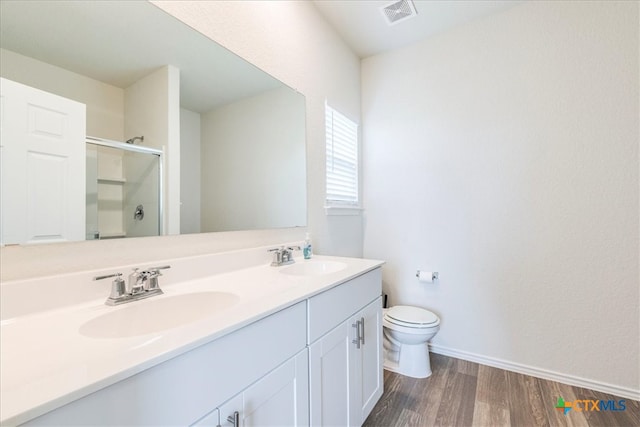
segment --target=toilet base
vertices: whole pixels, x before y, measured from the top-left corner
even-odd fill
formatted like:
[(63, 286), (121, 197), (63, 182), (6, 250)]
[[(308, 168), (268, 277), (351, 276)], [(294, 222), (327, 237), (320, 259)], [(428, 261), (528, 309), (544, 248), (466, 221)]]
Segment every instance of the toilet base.
[(393, 349), (384, 347), (384, 359), (383, 368), (389, 371), (413, 378), (426, 378), (432, 375), (432, 371), (430, 365), (430, 358), (427, 343), (416, 345), (402, 345), (398, 352)]

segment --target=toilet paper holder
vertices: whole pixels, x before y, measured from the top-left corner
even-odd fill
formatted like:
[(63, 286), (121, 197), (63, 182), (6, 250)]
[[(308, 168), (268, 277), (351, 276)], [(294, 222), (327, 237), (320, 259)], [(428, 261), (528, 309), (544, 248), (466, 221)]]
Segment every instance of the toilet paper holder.
[[(431, 280), (433, 281), (438, 280), (439, 276), (439, 273), (437, 272), (431, 272)], [(416, 275), (417, 278), (420, 278), (421, 272), (421, 270), (417, 270)]]

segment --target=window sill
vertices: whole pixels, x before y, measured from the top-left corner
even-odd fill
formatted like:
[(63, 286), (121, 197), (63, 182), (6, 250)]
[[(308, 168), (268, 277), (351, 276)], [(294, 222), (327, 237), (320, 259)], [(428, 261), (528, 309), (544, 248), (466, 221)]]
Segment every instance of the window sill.
[(362, 207), (354, 206), (325, 206), (325, 211), (327, 216), (356, 216), (361, 215), (364, 209)]

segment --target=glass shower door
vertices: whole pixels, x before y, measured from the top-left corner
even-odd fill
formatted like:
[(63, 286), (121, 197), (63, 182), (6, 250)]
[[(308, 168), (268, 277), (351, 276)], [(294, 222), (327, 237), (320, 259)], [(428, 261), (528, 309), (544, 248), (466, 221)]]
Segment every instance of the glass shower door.
[(103, 141), (95, 144), (87, 140), (86, 175), (86, 240), (152, 236), (161, 235), (161, 183), (160, 179), (161, 155), (146, 152), (134, 151), (125, 144), (108, 142), (109, 146)]
[(124, 224), (127, 237), (138, 237), (159, 235), (160, 226), (159, 185), (159, 165), (160, 157), (144, 153), (132, 152), (125, 152), (123, 161), (126, 178), (124, 189)]

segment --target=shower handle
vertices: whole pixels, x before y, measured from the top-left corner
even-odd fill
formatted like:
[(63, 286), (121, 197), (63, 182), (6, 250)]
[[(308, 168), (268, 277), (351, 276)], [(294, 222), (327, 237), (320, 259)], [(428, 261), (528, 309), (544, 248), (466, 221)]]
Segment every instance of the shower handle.
[(144, 209), (143, 205), (139, 204), (136, 208), (133, 216), (134, 220), (142, 220), (144, 217)]

